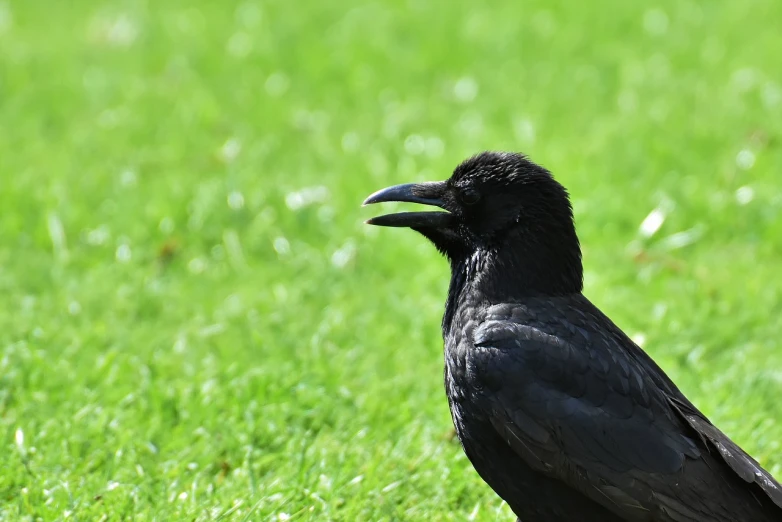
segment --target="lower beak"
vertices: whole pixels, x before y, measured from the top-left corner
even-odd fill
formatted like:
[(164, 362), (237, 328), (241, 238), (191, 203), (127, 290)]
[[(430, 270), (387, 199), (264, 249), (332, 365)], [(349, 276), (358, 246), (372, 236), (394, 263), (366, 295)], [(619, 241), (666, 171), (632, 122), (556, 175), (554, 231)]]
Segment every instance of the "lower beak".
[[(371, 195), (364, 201), (363, 205), (385, 202), (408, 202), (434, 206), (445, 208), (443, 197), (446, 192), (446, 182), (424, 182), (426, 183), (398, 185), (383, 189)], [(453, 223), (453, 215), (448, 212), (436, 212), (406, 212), (384, 215), (367, 220), (367, 224), (379, 226), (420, 228), (436, 228), (448, 226)]]

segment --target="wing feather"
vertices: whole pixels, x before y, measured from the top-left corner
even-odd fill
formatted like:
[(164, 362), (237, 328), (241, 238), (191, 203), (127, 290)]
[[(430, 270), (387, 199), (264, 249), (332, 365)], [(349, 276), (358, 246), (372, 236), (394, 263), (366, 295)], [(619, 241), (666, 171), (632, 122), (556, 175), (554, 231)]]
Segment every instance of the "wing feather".
[[(565, 482), (628, 520), (667, 520), (672, 521), (735, 520), (736, 497), (747, 504), (747, 514), (760, 508), (764, 517), (771, 504), (757, 501), (752, 490), (735, 490), (755, 484), (777, 505), (773, 518), (755, 518), (751, 520), (782, 520), (782, 491), (773, 478), (681, 396), (681, 400), (673, 399), (665, 376), (656, 375), (646, 359), (639, 363), (637, 354), (618, 345), (617, 340), (582, 327), (569, 329), (588, 342), (586, 348), (547, 332), (545, 326), (515, 322), (523, 314), (516, 312), (512, 320), (488, 320), (474, 331), (469, 365), (477, 389), (482, 389), (492, 425), (512, 449), (531, 467)], [(727, 467), (709, 453), (713, 447)]]

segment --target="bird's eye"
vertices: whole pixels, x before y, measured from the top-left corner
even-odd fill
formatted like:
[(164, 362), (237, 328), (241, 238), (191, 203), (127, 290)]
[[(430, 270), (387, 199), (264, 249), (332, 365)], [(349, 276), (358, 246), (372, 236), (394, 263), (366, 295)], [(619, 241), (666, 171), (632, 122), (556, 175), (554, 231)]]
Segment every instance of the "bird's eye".
[(460, 200), (466, 205), (473, 205), (477, 203), (481, 198), (480, 194), (477, 190), (470, 188), (466, 188), (460, 191)]

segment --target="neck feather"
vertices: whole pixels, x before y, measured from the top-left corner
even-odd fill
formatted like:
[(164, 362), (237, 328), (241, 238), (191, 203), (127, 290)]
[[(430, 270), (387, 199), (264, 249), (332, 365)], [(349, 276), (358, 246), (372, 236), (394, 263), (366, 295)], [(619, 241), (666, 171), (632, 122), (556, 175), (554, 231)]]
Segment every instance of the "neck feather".
[[(443, 324), (443, 328), (447, 330), (459, 304), (468, 293), (487, 303), (513, 302), (528, 297), (549, 297), (582, 293), (583, 287), (583, 268), (578, 240), (573, 230), (572, 237), (563, 237), (557, 233), (558, 240), (529, 241), (529, 237), (512, 237), (524, 232), (513, 233), (499, 248), (476, 248), (471, 253), (451, 258), (451, 279)], [(564, 249), (563, 245), (573, 245)]]

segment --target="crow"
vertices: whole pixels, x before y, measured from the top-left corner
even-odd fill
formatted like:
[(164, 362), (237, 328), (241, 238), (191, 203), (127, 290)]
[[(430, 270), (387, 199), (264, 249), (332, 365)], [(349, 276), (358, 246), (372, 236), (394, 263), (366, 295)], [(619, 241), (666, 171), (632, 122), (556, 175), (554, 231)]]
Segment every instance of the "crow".
[(398, 185), (378, 191), (367, 198), (364, 204), (395, 201), (437, 206), (445, 211), (399, 213), (370, 218), (368, 225), (411, 228), (426, 237), (450, 261), (451, 277), (442, 325), (445, 348), (445, 387), (454, 426), (462, 447), (478, 474), (510, 507), (520, 522), (606, 522), (629, 521), (694, 522), (782, 522), (782, 487), (768, 472), (708, 420), (644, 351), (583, 295), (582, 257), (567, 190), (545, 169), (519, 153), (484, 152), (462, 162), (447, 181)]

